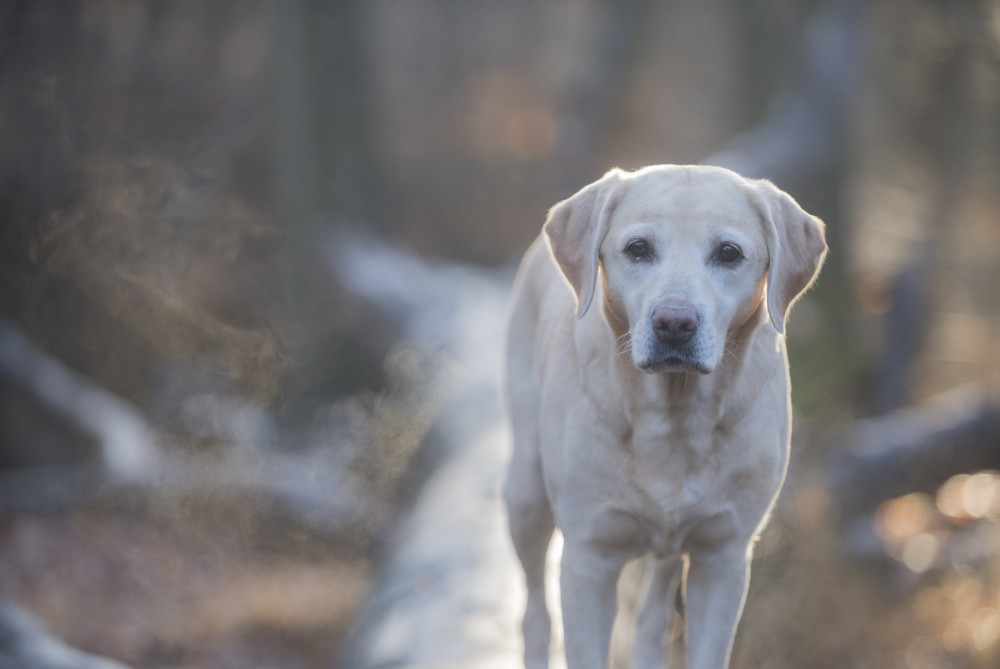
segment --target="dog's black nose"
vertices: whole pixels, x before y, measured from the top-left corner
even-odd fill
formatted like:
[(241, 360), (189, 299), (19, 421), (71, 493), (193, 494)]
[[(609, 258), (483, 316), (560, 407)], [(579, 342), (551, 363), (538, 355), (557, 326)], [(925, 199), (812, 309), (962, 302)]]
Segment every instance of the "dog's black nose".
[(692, 305), (682, 302), (668, 302), (658, 305), (654, 310), (652, 316), (652, 325), (657, 338), (665, 344), (674, 345), (685, 344), (691, 340), (699, 327), (699, 315)]

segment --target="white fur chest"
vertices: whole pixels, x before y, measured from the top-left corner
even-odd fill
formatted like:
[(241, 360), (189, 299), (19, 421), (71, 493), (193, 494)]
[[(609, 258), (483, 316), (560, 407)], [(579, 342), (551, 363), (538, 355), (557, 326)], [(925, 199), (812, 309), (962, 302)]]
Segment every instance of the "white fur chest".
[(730, 445), (724, 437), (713, 430), (695, 429), (696, 425), (713, 424), (700, 414), (712, 412), (701, 406), (689, 408), (689, 413), (671, 416), (668, 412), (641, 412), (632, 426), (631, 435), (618, 446), (616, 476), (624, 493), (616, 496), (621, 512), (634, 518), (645, 536), (637, 539), (645, 549), (661, 555), (681, 553), (690, 532), (702, 523), (726, 513), (731, 504), (728, 493), (734, 472), (728, 465)]
[[(692, 543), (723, 542), (754, 530), (779, 488), (785, 465), (784, 445), (780, 433), (767, 425), (758, 425), (752, 410), (734, 421), (709, 394), (684, 387), (685, 392), (666, 404), (662, 397), (622, 405), (623, 395), (613, 401), (572, 403), (586, 408), (567, 416), (558, 463), (546, 462), (547, 475), (555, 470), (550, 486), (557, 489), (555, 510), (560, 527), (584, 528), (582, 539), (587, 541), (622, 548), (633, 554), (649, 552), (664, 556), (686, 552)], [(769, 448), (757, 448), (749, 454), (743, 432), (752, 429), (758, 441), (774, 444)], [(761, 440), (761, 432), (774, 432), (773, 438)]]

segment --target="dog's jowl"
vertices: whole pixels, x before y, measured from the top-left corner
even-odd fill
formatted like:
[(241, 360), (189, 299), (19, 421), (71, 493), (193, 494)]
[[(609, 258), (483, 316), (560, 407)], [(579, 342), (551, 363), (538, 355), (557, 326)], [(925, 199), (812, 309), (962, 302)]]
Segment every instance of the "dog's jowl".
[(546, 552), (556, 526), (564, 536), (560, 586), (568, 669), (607, 668), (618, 576), (626, 561), (649, 553), (655, 566), (640, 610), (632, 665), (641, 669), (663, 667), (667, 631), (683, 573), (685, 598), (685, 652), (688, 669), (725, 669), (747, 590), (752, 546), (775, 501), (786, 471), (790, 426), (789, 386), (783, 328), (791, 305), (814, 281), (826, 252), (823, 224), (770, 182), (750, 180), (718, 167), (663, 165), (628, 173), (616, 169), (551, 209), (542, 234), (525, 256), (516, 282), (508, 342), (507, 395), (515, 444), (505, 491), (513, 542), (524, 570), (529, 595), (523, 621), (525, 666), (532, 669), (548, 665), (551, 626), (544, 588)]

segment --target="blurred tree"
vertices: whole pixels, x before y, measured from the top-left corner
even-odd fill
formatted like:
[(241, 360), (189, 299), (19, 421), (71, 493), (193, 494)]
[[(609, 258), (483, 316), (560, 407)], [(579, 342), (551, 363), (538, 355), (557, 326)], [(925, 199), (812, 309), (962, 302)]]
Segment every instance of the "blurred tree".
[(989, 104), (977, 90), (978, 62), (989, 47), (982, 30), (988, 21), (985, 4), (944, 3), (936, 9), (940, 22), (935, 31), (920, 38), (931, 42), (934, 52), (922, 62), (926, 84), (933, 93), (914, 108), (905, 100), (897, 99), (904, 113), (906, 141), (918, 148), (917, 160), (925, 165), (930, 174), (929, 206), (920, 223), (921, 235), (904, 267), (889, 279), (890, 306), (886, 316), (885, 333), (870, 399), (872, 413), (886, 413), (913, 401), (915, 365), (925, 348), (930, 316), (942, 306), (933, 304), (932, 281), (941, 270), (940, 250), (953, 227), (978, 161), (977, 153), (989, 145), (990, 121), (983, 113)]
[(280, 362), (272, 331), (281, 314), (275, 292), (277, 238), (266, 219), (267, 198), (260, 198), (262, 116), (260, 67), (267, 53), (252, 3), (205, 6), (190, 4), (39, 0), (4, 4), (0, 59), (0, 119), (9, 139), (0, 148), (0, 206), (4, 219), (0, 252), (0, 311), (18, 322), (45, 349), (112, 390), (142, 404), (148, 402), (151, 381), (163, 367), (220, 355), (232, 388), (263, 400), (272, 395)]
[(371, 128), (372, 115), (370, 85), (366, 66), (365, 41), (369, 33), (361, 3), (351, 0), (332, 3), (315, 0), (273, 0), (269, 5), (274, 27), (275, 142), (276, 212), (287, 241), (284, 275), (290, 318), (284, 329), (294, 362), (288, 388), (290, 395), (327, 390), (342, 392), (362, 386), (375, 386), (386, 343), (361, 333), (368, 324), (359, 324), (344, 296), (336, 294), (327, 265), (330, 257), (326, 245), (334, 242), (332, 233), (338, 226), (381, 228), (379, 181), (375, 173)]

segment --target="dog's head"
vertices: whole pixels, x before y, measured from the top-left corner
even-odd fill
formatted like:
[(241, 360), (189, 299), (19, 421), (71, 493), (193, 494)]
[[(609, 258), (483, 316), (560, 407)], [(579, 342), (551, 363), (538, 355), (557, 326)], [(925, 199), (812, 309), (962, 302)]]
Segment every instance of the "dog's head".
[(803, 211), (794, 200), (767, 181), (752, 181), (718, 167), (663, 165), (628, 173), (617, 169), (553, 207), (543, 229), (554, 257), (577, 299), (579, 318), (591, 308), (598, 280), (603, 280), (604, 312), (614, 325), (629, 332), (633, 364), (648, 372), (695, 371), (711, 373), (722, 359), (728, 335), (747, 321), (764, 299), (772, 326), (781, 334), (791, 304), (809, 287), (818, 272), (826, 252), (823, 222)]

